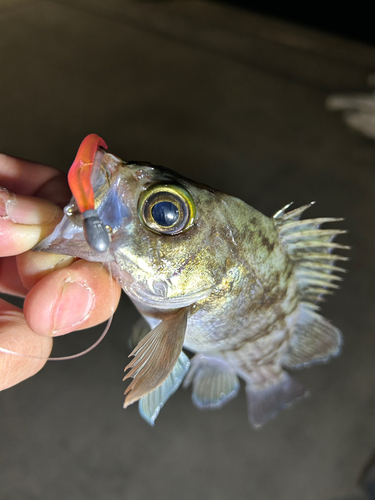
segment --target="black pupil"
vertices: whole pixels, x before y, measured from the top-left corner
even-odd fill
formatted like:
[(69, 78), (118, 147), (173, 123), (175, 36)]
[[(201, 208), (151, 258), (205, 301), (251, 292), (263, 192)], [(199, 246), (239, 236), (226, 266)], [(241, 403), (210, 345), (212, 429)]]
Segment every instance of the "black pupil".
[(169, 227), (176, 223), (179, 217), (179, 211), (176, 205), (172, 203), (167, 201), (162, 201), (164, 202), (159, 202), (154, 205), (151, 211), (152, 216), (157, 224), (164, 227)]

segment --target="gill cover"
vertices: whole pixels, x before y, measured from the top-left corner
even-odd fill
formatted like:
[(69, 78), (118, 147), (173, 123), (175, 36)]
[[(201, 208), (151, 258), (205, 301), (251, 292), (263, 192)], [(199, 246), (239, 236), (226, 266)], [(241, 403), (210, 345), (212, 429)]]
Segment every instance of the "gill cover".
[(109, 247), (110, 240), (104, 225), (95, 208), (94, 190), (92, 184), (91, 176), (96, 155), (100, 148), (107, 149), (107, 145), (102, 138), (95, 134), (89, 134), (82, 142), (80, 146), (75, 159), (68, 173), (68, 181), (70, 188), (79, 210), (83, 217), (83, 227), (86, 240), (92, 249), (98, 252), (105, 252)]

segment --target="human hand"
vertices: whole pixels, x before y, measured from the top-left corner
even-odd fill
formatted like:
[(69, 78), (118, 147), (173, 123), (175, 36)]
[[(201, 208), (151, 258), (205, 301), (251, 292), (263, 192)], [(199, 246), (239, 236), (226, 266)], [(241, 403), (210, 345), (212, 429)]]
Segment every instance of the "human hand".
[(71, 198), (65, 175), (55, 169), (35, 163), (0, 154), (0, 292), (25, 298), (23, 310), (0, 298), (0, 347), (27, 355), (17, 356), (0, 352), (0, 390), (10, 387), (35, 374), (44, 366), (46, 359), (35, 359), (26, 356), (48, 357), (52, 347), (52, 337), (93, 326), (107, 320), (117, 306), (121, 289), (101, 264), (77, 260), (71, 257), (31, 251), (34, 246), (51, 232), (62, 217), (62, 208)]

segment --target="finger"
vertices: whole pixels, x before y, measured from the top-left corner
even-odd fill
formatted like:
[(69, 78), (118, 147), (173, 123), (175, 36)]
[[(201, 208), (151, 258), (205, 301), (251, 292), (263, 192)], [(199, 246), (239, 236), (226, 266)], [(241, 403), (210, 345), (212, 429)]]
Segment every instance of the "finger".
[(21, 297), (25, 297), (27, 293), (27, 288), (23, 284), (18, 272), (16, 257), (5, 257), (0, 260), (0, 292), (17, 296)]
[(35, 196), (41, 198), (45, 199), (52, 202), (61, 208), (64, 208), (69, 202), (72, 196), (68, 183), (66, 175), (59, 175), (49, 180), (44, 184), (35, 192)]
[(1, 243), (0, 252), (0, 256), (9, 256), (18, 254), (27, 251), (37, 244), (40, 240), (50, 234), (58, 221), (62, 218), (62, 213), (61, 209), (51, 202), (37, 198), (20, 195), (16, 196), (6, 190), (0, 188), (0, 237)]
[(61, 178), (62, 183), (65, 175), (56, 169), (26, 160), (21, 159), (10, 156), (4, 154), (0, 154), (0, 185), (12, 192), (15, 192), (24, 195), (32, 196), (45, 184), (55, 178)]
[(37, 252), (31, 250), (16, 256), (19, 278), (25, 288), (29, 290), (39, 281), (50, 273), (59, 269), (67, 267), (73, 263), (76, 259), (74, 257), (63, 255), (51, 254), (44, 252)]
[(32, 330), (40, 335), (51, 336), (57, 336), (96, 325), (108, 319), (117, 307), (121, 290), (119, 286), (101, 264), (87, 262), (79, 259), (70, 266), (56, 271), (41, 279), (29, 292), (24, 302), (24, 312), (27, 323)]
[[(0, 299), (0, 346), (11, 351), (24, 354), (28, 356), (39, 356), (42, 358), (48, 358), (52, 347), (52, 339), (40, 336), (31, 331), (25, 321), (22, 310)], [(27, 357), (17, 356), (0, 352), (0, 390), (8, 388), (30, 377), (39, 371), (46, 364), (46, 359), (34, 359)]]

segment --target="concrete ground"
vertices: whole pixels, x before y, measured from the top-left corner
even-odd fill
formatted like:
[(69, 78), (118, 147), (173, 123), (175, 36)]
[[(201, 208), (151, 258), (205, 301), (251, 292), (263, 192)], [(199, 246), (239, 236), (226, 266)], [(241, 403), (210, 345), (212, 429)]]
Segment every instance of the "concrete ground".
[[(106, 139), (111, 151), (126, 159), (142, 159), (161, 164), (241, 198), (269, 216), (291, 200), (298, 205), (317, 200), (308, 216), (343, 216), (350, 233), (340, 240), (353, 246), (344, 287), (324, 305), (323, 314), (342, 330), (346, 341), (341, 356), (329, 363), (294, 374), (311, 392), (311, 397), (282, 413), (259, 432), (251, 429), (247, 421), (244, 392), (219, 412), (199, 412), (190, 402), (190, 391), (179, 390), (163, 410), (154, 429), (139, 417), (136, 405), (123, 411), (123, 371), (128, 355), (127, 339), (137, 314), (125, 296), (107, 337), (93, 353), (73, 361), (48, 364), (36, 377), (0, 394), (0, 498), (21, 500), (100, 499), (166, 499), (345, 500), (363, 498), (355, 485), (362, 467), (375, 448), (375, 325), (374, 300), (375, 144), (345, 126), (340, 115), (325, 110), (325, 98), (334, 91), (365, 90), (367, 76), (375, 70), (375, 49), (280, 23), (225, 6), (203, 1), (152, 2), (129, 0), (2, 0), (0, 4), (0, 150), (67, 170), (83, 137), (94, 131)], [(56, 353), (74, 352), (89, 344), (101, 330), (71, 335), (58, 341)]]

